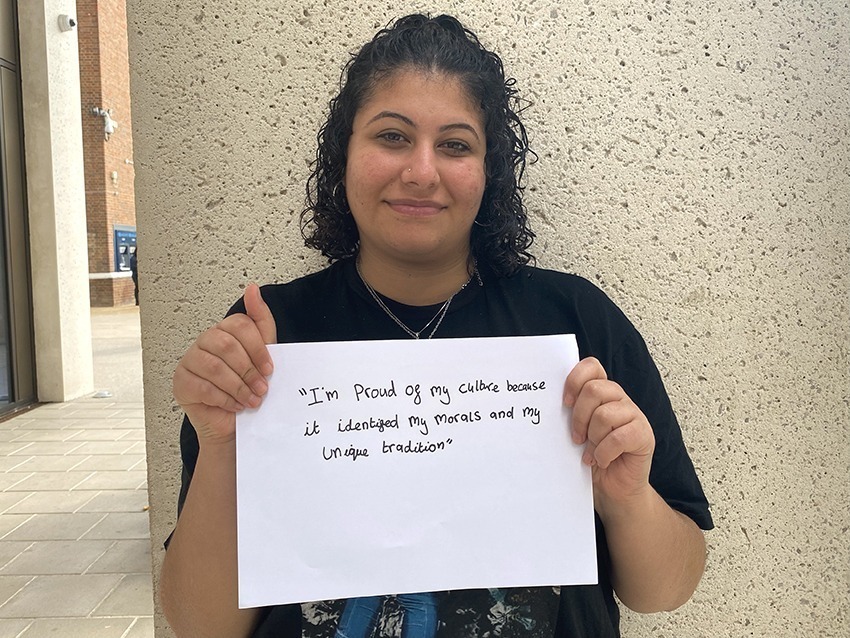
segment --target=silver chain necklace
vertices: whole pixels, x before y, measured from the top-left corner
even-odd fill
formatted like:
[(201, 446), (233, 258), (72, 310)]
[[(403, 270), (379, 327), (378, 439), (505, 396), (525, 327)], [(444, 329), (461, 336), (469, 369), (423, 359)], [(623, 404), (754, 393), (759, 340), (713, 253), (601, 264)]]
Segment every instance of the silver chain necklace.
[(473, 273), (465, 283), (442, 304), (436, 313), (419, 331), (415, 331), (410, 328), (397, 317), (382, 300), (379, 295), (365, 279), (360, 268), (359, 260), (356, 260), (356, 267), (357, 273), (365, 287), (380, 308), (403, 330), (410, 336), (418, 340), (423, 332), (430, 326), (434, 324), (433, 328), (428, 335), (426, 339), (431, 339), (441, 324), (447, 313), (450, 305), (456, 295), (463, 291), (472, 280), (474, 276), (480, 285), (484, 285), (478, 272), (475, 260), (473, 260)]

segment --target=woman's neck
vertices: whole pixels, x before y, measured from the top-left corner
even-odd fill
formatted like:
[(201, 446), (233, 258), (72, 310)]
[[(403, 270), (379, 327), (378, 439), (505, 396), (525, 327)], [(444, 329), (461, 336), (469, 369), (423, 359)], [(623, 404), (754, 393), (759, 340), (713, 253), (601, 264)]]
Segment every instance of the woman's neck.
[(362, 277), (374, 290), (383, 295), (401, 303), (414, 306), (423, 306), (443, 302), (462, 288), (472, 275), (473, 271), (472, 261), (467, 254), (451, 262), (442, 262), (438, 264), (418, 263), (400, 263), (383, 260), (376, 256), (361, 253), (357, 257), (359, 270)]

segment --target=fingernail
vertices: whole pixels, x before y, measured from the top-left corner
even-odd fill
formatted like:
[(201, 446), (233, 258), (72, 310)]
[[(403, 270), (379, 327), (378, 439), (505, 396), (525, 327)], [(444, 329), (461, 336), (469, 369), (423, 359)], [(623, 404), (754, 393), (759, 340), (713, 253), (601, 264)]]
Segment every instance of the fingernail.
[(582, 456), (582, 463), (589, 466), (592, 466), (593, 462), (593, 458), (591, 454), (587, 451), (586, 450)]
[(271, 362), (267, 362), (261, 365), (261, 372), (264, 376), (268, 376), (272, 374), (274, 368)]
[(573, 393), (565, 393), (563, 399), (564, 404), (568, 407), (572, 407), (574, 403), (575, 399), (575, 397), (571, 394)]
[(583, 443), (582, 437), (580, 435), (577, 431), (572, 431), (571, 434), (572, 440), (575, 444), (579, 444)]
[(260, 397), (256, 395), (253, 395), (249, 398), (248, 403), (250, 407), (254, 408), (258, 407), (261, 403), (262, 401)]
[(264, 381), (260, 379), (256, 379), (251, 385), (251, 388), (255, 395), (259, 396), (263, 396), (267, 392), (268, 388), (268, 384)]

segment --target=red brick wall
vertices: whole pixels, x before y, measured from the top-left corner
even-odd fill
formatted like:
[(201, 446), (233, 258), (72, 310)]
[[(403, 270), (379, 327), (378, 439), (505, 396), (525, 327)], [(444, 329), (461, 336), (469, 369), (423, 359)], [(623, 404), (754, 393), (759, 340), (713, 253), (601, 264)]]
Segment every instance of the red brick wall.
[[(135, 226), (134, 177), (127, 35), (125, 0), (77, 0), (77, 9), (80, 67), (89, 259), (89, 273), (105, 273), (114, 271), (113, 228), (114, 224)], [(114, 279), (91, 280), (91, 304), (97, 306), (125, 305), (134, 303), (132, 280)], [(104, 137), (104, 119), (91, 114), (92, 106), (112, 110), (111, 116), (119, 125), (107, 142)]]
[(130, 277), (116, 279), (94, 279), (90, 280), (90, 289), (91, 305), (95, 307), (106, 307), (128, 305), (132, 305), (135, 303), (134, 292), (134, 285)]

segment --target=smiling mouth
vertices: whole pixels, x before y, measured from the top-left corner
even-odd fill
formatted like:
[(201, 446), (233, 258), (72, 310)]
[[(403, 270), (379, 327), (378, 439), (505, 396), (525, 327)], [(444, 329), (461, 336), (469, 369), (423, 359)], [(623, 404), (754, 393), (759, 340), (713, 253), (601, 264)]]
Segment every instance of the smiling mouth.
[(404, 215), (417, 216), (425, 216), (437, 214), (447, 207), (437, 202), (431, 201), (399, 200), (388, 200), (386, 203), (396, 212)]

